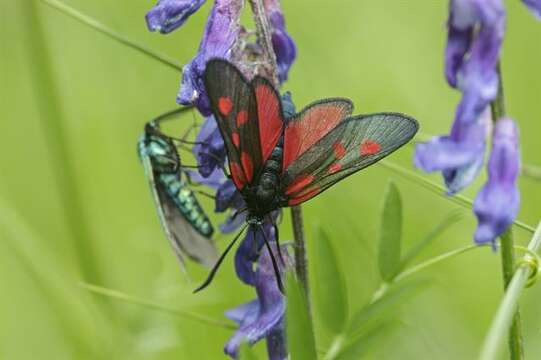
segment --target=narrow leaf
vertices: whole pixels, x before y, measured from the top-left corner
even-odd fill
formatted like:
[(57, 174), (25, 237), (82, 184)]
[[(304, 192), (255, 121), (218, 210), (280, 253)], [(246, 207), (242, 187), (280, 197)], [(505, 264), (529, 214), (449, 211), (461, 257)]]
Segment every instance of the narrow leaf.
[(336, 359), (341, 360), (357, 360), (363, 356), (367, 355), (388, 332), (391, 331), (396, 322), (393, 320), (387, 320), (372, 329), (353, 341), (344, 344), (342, 350), (337, 354)]
[(316, 249), (316, 263), (320, 265), (315, 267), (315, 277), (317, 281), (315, 285), (318, 314), (321, 318), (323, 324), (327, 329), (335, 334), (340, 333), (345, 325), (348, 315), (347, 293), (344, 278), (339, 266), (332, 244), (327, 234), (323, 229), (319, 229), (317, 241), (315, 241)]
[(397, 308), (395, 305), (403, 303), (408, 299), (412, 297), (427, 287), (429, 281), (423, 280), (416, 280), (397, 284), (388, 288), (388, 290), (378, 299), (368, 304), (359, 310), (353, 317), (348, 327), (347, 334), (348, 342), (354, 342), (376, 326), (388, 316), (393, 314)]
[(385, 191), (381, 221), (378, 258), (379, 271), (381, 276), (384, 281), (390, 281), (398, 272), (400, 268), (401, 237), (402, 225), (402, 205), (399, 190), (393, 182), (389, 182)]
[(402, 260), (400, 269), (403, 269), (416, 257), (444, 232), (446, 230), (452, 225), (459, 221), (462, 217), (461, 213), (455, 211), (449, 214), (438, 224), (420, 241), (409, 250)]
[(306, 299), (302, 291), (300, 286), (293, 276), (288, 276), (286, 292), (287, 296), (287, 328), (288, 344), (291, 358), (297, 360), (312, 360), (317, 359), (314, 335), (312, 324)]

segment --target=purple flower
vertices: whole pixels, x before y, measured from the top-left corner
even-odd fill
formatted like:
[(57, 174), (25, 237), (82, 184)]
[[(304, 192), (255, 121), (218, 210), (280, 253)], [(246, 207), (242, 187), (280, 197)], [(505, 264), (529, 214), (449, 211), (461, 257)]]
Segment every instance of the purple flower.
[[(255, 281), (255, 272), (252, 265), (257, 261), (261, 250), (264, 244), (264, 237), (261, 231), (254, 232), (249, 230), (248, 233), (239, 246), (235, 254), (235, 268), (238, 278), (245, 283), (254, 287)], [(266, 238), (270, 241), (275, 239), (274, 229), (271, 224), (267, 223), (263, 226)]]
[(176, 29), (184, 24), (186, 20), (204, 4), (206, 0), (159, 0), (156, 6), (155, 6), (147, 13), (146, 18), (147, 26), (150, 31), (158, 31), (161, 33), (166, 34)]
[[(226, 312), (226, 316), (239, 324), (239, 328), (233, 336), (224, 347), (224, 352), (234, 358), (237, 356), (240, 344), (244, 341), (253, 344), (266, 336), (269, 359), (274, 360), (283, 360), (287, 358), (284, 330), (285, 298), (279, 289), (269, 253), (266, 247), (263, 247), (257, 265), (254, 277), (254, 283), (257, 294), (257, 300), (246, 303)], [(282, 275), (286, 270), (280, 261), (277, 262)], [(273, 242), (271, 248), (275, 254), (278, 249)], [(287, 250), (283, 247), (284, 258), (287, 254)]]
[(278, 77), (280, 82), (287, 80), (289, 70), (296, 57), (296, 47), (293, 40), (286, 31), (284, 17), (281, 9), (279, 0), (264, 0), (264, 6), (272, 28), (272, 44), (275, 52), (278, 69)]
[(538, 19), (541, 20), (541, 0), (522, 0), (523, 2)]
[(474, 236), (475, 242), (481, 244), (492, 242), (510, 226), (516, 217), (519, 209), (520, 197), (517, 182), (520, 165), (520, 153), (518, 147), (518, 131), (515, 122), (508, 118), (501, 118), (495, 125), (492, 148), (488, 166), (488, 180), (477, 196), (474, 205), (474, 211), (478, 219), (478, 226)]
[(450, 9), (448, 40), (445, 56), (446, 60), (445, 73), (449, 84), (459, 89), (463, 95), (455, 115), (455, 119), (449, 135), (437, 137), (428, 142), (417, 146), (415, 156), (415, 165), (427, 172), (442, 171), (449, 194), (454, 194), (470, 184), (477, 176), (482, 166), (488, 122), (481, 116), (498, 92), (498, 77), (496, 69), (505, 28), (505, 12), (501, 0), (451, 0)]
[(233, 0), (216, 0), (208, 19), (202, 40), (200, 44), (198, 53), (189, 63), (184, 66), (181, 86), (179, 94), (177, 96), (177, 103), (185, 105), (194, 104), (203, 116), (209, 116), (211, 113), (209, 100), (204, 87), (203, 80), (203, 75), (207, 61), (212, 58), (220, 58), (229, 59), (233, 48), (239, 35), (240, 29), (239, 22), (243, 1)]
[(207, 117), (200, 130), (196, 138), (196, 145), (194, 145), (192, 150), (198, 163), (200, 173), (203, 177), (207, 177), (216, 169), (222, 169), (226, 158), (226, 153), (224, 143), (216, 122), (212, 115)]

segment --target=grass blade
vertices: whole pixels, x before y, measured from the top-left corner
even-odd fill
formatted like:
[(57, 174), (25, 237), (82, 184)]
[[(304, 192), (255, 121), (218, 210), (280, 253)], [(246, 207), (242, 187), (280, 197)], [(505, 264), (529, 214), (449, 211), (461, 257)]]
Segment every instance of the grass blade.
[(314, 332), (308, 308), (305, 306), (306, 302), (304, 298), (304, 293), (299, 284), (292, 275), (287, 277), (287, 322), (287, 327), (288, 345), (291, 358), (298, 360), (312, 360), (317, 359), (316, 349), (314, 336)]
[(348, 313), (347, 292), (345, 282), (337, 260), (336, 255), (331, 242), (328, 236), (323, 229), (319, 229), (319, 235), (315, 242), (316, 250), (316, 263), (321, 265), (315, 267), (315, 276), (317, 280), (315, 288), (316, 292), (316, 298), (318, 305), (318, 312), (324, 325), (330, 331), (336, 334), (341, 332), (347, 321)]

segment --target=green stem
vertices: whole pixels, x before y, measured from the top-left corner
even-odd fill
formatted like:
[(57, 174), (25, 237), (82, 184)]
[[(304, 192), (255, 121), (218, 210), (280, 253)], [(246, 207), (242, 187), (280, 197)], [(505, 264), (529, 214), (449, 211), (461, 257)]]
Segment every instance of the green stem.
[[(515, 269), (514, 246), (514, 242), (512, 228), (510, 227), (500, 238), (500, 248), (502, 263), (502, 269), (504, 288), (507, 290), (512, 278)], [(517, 306), (509, 331), (508, 346), (509, 344), (510, 358), (514, 360), (524, 359), (523, 350), (523, 342), (519, 307)], [(495, 100), (491, 102), (491, 106), (492, 120), (494, 123), (505, 116), (505, 102), (503, 88), (503, 81), (500, 62), (497, 63), (497, 71), (499, 79), (498, 92)]]
[[(447, 196), (445, 187), (434, 182), (420, 175), (401, 166), (387, 160), (380, 160), (377, 164), (386, 168), (398, 175), (417, 184), (449, 201), (457, 204), (467, 209), (471, 209), (474, 201), (463, 195), (459, 194), (451, 196)], [(515, 220), (513, 224), (532, 234), (535, 232), (535, 228), (519, 220)]]
[(40, 0), (45, 4), (59, 11), (64, 14), (89, 27), (119, 42), (124, 45), (133, 49), (177, 71), (182, 71), (182, 66), (173, 59), (166, 55), (157, 52), (117, 32), (104, 24), (57, 0)]
[(188, 319), (228, 329), (236, 329), (237, 327), (231, 324), (202, 315), (183, 310), (167, 307), (152, 301), (146, 300), (115, 290), (83, 282), (78, 285), (91, 292), (107, 297), (156, 310), (168, 313)]
[[(518, 310), (518, 301), (523, 290), (527, 284), (530, 277), (536, 270), (528, 261), (525, 261), (520, 264), (508, 283), (504, 297), (501, 302), (485, 340), (480, 357), (481, 360), (489, 360), (496, 359), (502, 343), (511, 325), (516, 323)], [(541, 222), (539, 222), (537, 229), (528, 246), (528, 250), (535, 253), (541, 248)], [(516, 343), (509, 343), (510, 346), (517, 347), (516, 351), (522, 350), (522, 339), (518, 338)], [(512, 347), (511, 358), (516, 359), (512, 356), (523, 356), (522, 351), (516, 353)], [(526, 254), (524, 260), (535, 260), (533, 263), (538, 265), (536, 260), (530, 255)], [(510, 335), (515, 336), (512, 326)]]

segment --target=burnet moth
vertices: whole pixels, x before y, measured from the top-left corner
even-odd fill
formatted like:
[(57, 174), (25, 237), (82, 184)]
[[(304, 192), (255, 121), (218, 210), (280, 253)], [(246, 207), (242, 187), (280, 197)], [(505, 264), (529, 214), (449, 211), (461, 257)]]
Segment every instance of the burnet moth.
[[(279, 208), (298, 205), (311, 199), (346, 177), (376, 162), (390, 154), (412, 139), (418, 129), (418, 122), (411, 117), (398, 113), (380, 113), (352, 116), (353, 104), (349, 99), (333, 98), (316, 101), (292, 117), (285, 120), (279, 94), (267, 79), (257, 76), (249, 82), (234, 65), (224, 60), (212, 59), (207, 63), (204, 75), (204, 84), (210, 100), (210, 104), (225, 143), (231, 179), (246, 202), (247, 223), (225, 250), (205, 281), (196, 291), (203, 289), (211, 282), (220, 264), (245, 229), (263, 232), (262, 223), (270, 220), (270, 213)], [(266, 238), (266, 245), (272, 258), (279, 287), (281, 286), (277, 264)]]

